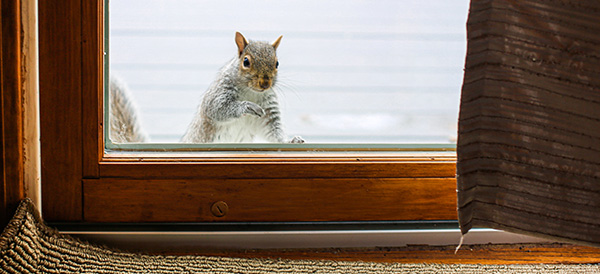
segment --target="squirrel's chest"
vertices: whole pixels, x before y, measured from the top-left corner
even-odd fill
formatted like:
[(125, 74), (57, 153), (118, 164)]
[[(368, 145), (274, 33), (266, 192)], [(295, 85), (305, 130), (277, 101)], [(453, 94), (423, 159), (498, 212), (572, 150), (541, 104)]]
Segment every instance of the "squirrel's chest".
[(242, 116), (242, 117), (225, 122), (220, 122), (215, 125), (215, 129), (214, 142), (219, 143), (229, 143), (252, 142), (256, 141), (256, 137), (262, 135), (264, 124), (264, 119), (252, 116)]

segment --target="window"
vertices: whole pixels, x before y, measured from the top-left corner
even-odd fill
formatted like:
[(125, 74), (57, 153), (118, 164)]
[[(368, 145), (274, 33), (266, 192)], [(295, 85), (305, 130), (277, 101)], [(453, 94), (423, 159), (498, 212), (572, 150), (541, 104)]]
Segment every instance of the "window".
[(232, 9), (233, 2), (156, 1), (112, 1), (109, 7), (110, 73), (127, 84), (140, 108), (144, 128), (149, 134), (151, 143), (177, 143), (184, 133), (194, 114), (204, 92), (209, 86), (220, 68), (235, 55), (234, 31), (239, 30), (249, 39), (273, 40), (283, 33), (282, 45), (277, 49), (280, 62), (278, 92), (284, 125), (289, 136), (303, 136), (307, 143), (437, 143), (449, 144), (455, 142), (459, 97), (466, 44), (465, 27), (468, 1), (374, 1), (345, 1), (343, 5), (335, 2), (309, 1), (286, 2), (252, 1), (240, 9)]
[[(175, 145), (166, 152), (130, 150), (104, 151), (103, 91), (104, 87), (104, 3), (98, 2), (67, 0), (59, 6), (45, 1), (39, 2), (40, 30), (40, 78), (42, 154), (42, 177), (43, 215), (48, 221), (115, 223), (148, 222), (282, 222), (455, 220), (455, 156), (452, 147), (432, 145), (424, 149), (419, 145), (389, 146), (361, 146), (357, 148), (314, 145), (309, 151), (305, 147), (300, 150), (286, 149), (275, 154), (272, 147), (252, 147), (243, 152), (235, 149), (204, 147), (205, 153), (191, 152)], [(222, 201), (228, 205), (228, 212), (223, 217), (213, 213), (214, 204)]]

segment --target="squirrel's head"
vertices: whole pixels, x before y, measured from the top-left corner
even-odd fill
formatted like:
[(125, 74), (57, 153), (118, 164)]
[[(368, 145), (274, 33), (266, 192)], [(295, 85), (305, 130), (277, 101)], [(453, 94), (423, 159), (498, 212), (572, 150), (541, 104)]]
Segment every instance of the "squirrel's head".
[(257, 41), (248, 41), (241, 33), (236, 32), (235, 42), (236, 42), (238, 48), (239, 70), (242, 77), (246, 82), (248, 87), (258, 92), (262, 92), (269, 89), (275, 85), (276, 81), (277, 72), (279, 64), (276, 54), (276, 50), (283, 36), (280, 36), (272, 43)]

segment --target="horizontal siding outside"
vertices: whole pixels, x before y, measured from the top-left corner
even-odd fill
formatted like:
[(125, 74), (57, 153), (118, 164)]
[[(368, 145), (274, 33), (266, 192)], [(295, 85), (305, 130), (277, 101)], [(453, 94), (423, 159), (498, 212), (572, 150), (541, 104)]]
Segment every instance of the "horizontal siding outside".
[(272, 41), (280, 35), (284, 36), (278, 51), (280, 66), (278, 89), (284, 124), (288, 135), (302, 135), (308, 142), (359, 143), (447, 143), (455, 141), (459, 99), (466, 45), (465, 30), (468, 1), (346, 1), (340, 2), (318, 1), (249, 1), (246, 8), (233, 1), (128, 1), (110, 1), (110, 71), (127, 83), (141, 112), (142, 122), (153, 142), (177, 142), (192, 118), (203, 94), (220, 68), (235, 55), (234, 33), (239, 30), (249, 39)]

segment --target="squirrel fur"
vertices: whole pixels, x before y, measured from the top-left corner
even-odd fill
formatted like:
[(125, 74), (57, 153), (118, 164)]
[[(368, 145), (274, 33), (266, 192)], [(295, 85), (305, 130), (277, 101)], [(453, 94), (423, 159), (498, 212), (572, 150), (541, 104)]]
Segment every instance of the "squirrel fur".
[(238, 50), (236, 56), (221, 69), (216, 78), (205, 93), (194, 117), (182, 138), (182, 142), (191, 143), (228, 143), (251, 142), (258, 140), (281, 143), (285, 142), (298, 143), (304, 143), (303, 139), (297, 136), (288, 142), (283, 131), (277, 97), (273, 88), (277, 83), (277, 72), (279, 63), (276, 54), (276, 50), (283, 36), (278, 37), (273, 43), (247, 40), (241, 33), (236, 32), (235, 40)]
[(113, 143), (127, 143), (148, 142), (149, 138), (146, 132), (144, 131), (138, 116), (138, 111), (133, 99), (124, 82), (121, 81), (114, 77), (111, 76), (109, 86), (109, 101), (110, 109), (109, 114), (110, 138)]

